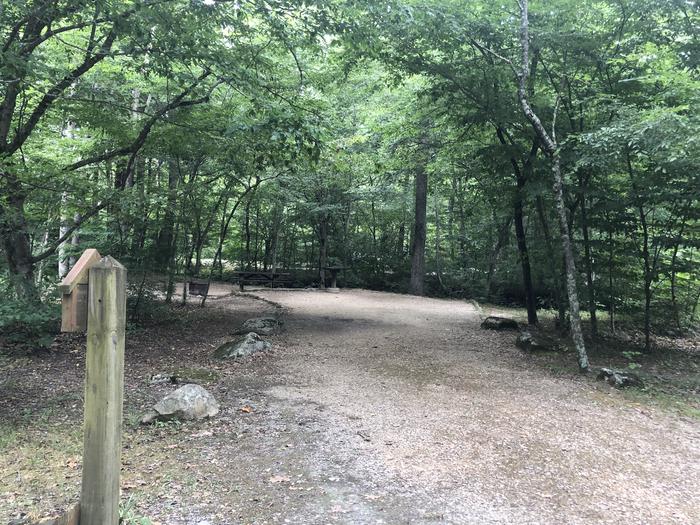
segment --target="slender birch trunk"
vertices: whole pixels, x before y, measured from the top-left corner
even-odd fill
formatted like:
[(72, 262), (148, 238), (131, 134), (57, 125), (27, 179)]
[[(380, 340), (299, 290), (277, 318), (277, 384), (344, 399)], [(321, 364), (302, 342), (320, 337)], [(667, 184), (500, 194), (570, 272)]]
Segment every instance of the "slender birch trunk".
[(567, 217), (567, 213), (563, 193), (564, 184), (561, 167), (560, 151), (554, 133), (550, 136), (528, 102), (527, 93), (527, 84), (529, 77), (529, 33), (528, 0), (519, 0), (521, 16), (520, 33), (521, 53), (522, 51), (520, 70), (517, 74), (518, 78), (518, 97), (524, 114), (537, 133), (543, 145), (543, 149), (550, 159), (553, 178), (553, 190), (556, 209), (560, 230), (560, 234), (566, 268), (566, 280), (570, 311), (570, 320), (572, 336), (578, 357), (579, 369), (586, 373), (589, 369), (589, 363), (582, 332), (576, 278), (576, 270)]

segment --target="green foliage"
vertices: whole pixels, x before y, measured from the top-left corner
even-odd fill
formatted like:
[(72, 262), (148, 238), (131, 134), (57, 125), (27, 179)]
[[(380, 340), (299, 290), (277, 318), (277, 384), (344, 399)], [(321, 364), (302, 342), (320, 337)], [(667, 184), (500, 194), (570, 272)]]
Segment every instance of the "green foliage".
[(130, 495), (126, 501), (120, 503), (119, 514), (119, 523), (122, 525), (151, 525), (152, 521), (149, 518), (139, 515), (137, 507), (138, 501), (133, 495)]
[(49, 347), (58, 331), (60, 318), (60, 309), (57, 304), (47, 302), (39, 304), (7, 298), (0, 303), (0, 340), (15, 345), (29, 349), (45, 348)]
[(150, 323), (156, 322), (163, 323), (172, 318), (170, 307), (163, 302), (160, 294), (162, 287), (151, 280), (147, 279), (147, 275), (138, 276), (136, 273), (137, 280), (130, 280), (127, 286), (127, 299), (126, 303), (127, 315), (127, 327), (130, 329), (135, 329)]
[(623, 351), (622, 354), (628, 361), (627, 369), (634, 370), (640, 368), (642, 365), (636, 361), (642, 356), (642, 353), (637, 351)]
[[(339, 284), (406, 292), (411, 266), (415, 173), (429, 174), (425, 285), (428, 293), (521, 305), (525, 296), (521, 250), (514, 234), (516, 200), (522, 205), (526, 248), (537, 305), (566, 310), (549, 166), (515, 96), (516, 81), (508, 61), (519, 62), (515, 4), (446, 0), (385, 0), (374, 2), (195, 2), (176, 0), (146, 4), (111, 1), (43, 4), (16, 3), (0, 12), (1, 74), (18, 82), (0, 83), (0, 102), (12, 108), (0, 148), (0, 233), (3, 255), (0, 270), (14, 274), (14, 295), (32, 303), (46, 285), (56, 284), (58, 262), (91, 246), (117, 257), (130, 268), (129, 316), (132, 327), (164, 314), (158, 289), (140, 280), (142, 269), (171, 277), (229, 278), (241, 268), (280, 269), (298, 286), (318, 285), (320, 264), (345, 266)], [(556, 131), (565, 179), (565, 193), (583, 305), (610, 322), (646, 326), (658, 333), (678, 334), (699, 326), (700, 142), (697, 11), (680, 2), (557, 2), (531, 2), (532, 75), (528, 94), (547, 128)], [(46, 38), (34, 49), (20, 38), (37, 12)], [(87, 58), (96, 60), (65, 86), (59, 83)], [(59, 244), (59, 233), (79, 221), (78, 234)], [(41, 96), (57, 85), (62, 88), (44, 107)], [(115, 38), (103, 55), (96, 52), (112, 33)], [(32, 259), (17, 260), (24, 245)]]

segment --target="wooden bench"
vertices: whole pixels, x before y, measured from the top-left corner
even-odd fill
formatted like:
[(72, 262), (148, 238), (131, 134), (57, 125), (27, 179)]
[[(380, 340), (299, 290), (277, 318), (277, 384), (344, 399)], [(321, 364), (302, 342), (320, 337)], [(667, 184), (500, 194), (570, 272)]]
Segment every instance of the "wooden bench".
[(273, 289), (276, 284), (288, 284), (291, 280), (291, 274), (278, 272), (264, 271), (243, 271), (233, 272), (238, 282), (240, 291), (243, 292), (246, 284), (250, 285), (255, 284), (270, 285)]

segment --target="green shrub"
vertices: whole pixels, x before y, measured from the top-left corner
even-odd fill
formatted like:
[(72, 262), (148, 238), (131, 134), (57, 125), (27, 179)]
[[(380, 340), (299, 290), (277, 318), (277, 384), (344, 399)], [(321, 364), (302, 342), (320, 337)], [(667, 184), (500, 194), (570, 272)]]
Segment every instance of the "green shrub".
[(0, 333), (6, 342), (20, 346), (28, 347), (32, 349), (49, 347), (59, 329), (60, 315), (60, 308), (58, 304), (52, 303), (32, 303), (6, 298), (0, 305)]

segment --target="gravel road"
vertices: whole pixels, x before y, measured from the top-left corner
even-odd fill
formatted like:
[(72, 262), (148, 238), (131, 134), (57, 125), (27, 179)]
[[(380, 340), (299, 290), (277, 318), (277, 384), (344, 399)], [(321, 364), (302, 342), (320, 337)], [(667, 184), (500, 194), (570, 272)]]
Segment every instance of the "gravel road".
[[(150, 517), (154, 525), (327, 524), (700, 524), (700, 422), (643, 404), (599, 382), (561, 371), (554, 375), (537, 359), (515, 348), (515, 333), (481, 330), (479, 314), (470, 303), (356, 290), (342, 292), (265, 290), (233, 295), (232, 285), (215, 284), (206, 308), (174, 309), (178, 321), (129, 331), (125, 372), (125, 416), (122, 462), (122, 505), (135, 516)], [(46, 356), (4, 361), (0, 383), (0, 524), (28, 512), (34, 517), (58, 514), (79, 498), (84, 345), (81, 339), (67, 337)], [(218, 400), (222, 411), (211, 420), (148, 426), (137, 424), (141, 414), (176, 385), (150, 382), (151, 374), (175, 371), (202, 383)], [(221, 360), (212, 356), (217, 345), (231, 340), (244, 319), (264, 315), (281, 315), (285, 330), (269, 338), (273, 350), (240, 360)]]
[(535, 366), (514, 347), (514, 334), (480, 330), (478, 314), (469, 303), (345, 289), (340, 294), (317, 291), (277, 291), (255, 292), (283, 306), (286, 331), (274, 340), (278, 349), (270, 359), (271, 370), (258, 376), (252, 367), (239, 378), (239, 388), (257, 391), (258, 412), (249, 430), (260, 435), (237, 453), (231, 474), (243, 476), (246, 487), (237, 491), (237, 504), (238, 519), (245, 523), (351, 524), (506, 523), (659, 523), (700, 523), (700, 425), (694, 421), (631, 403), (616, 392), (576, 377), (553, 377)]

